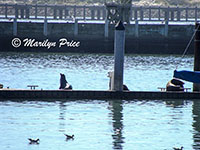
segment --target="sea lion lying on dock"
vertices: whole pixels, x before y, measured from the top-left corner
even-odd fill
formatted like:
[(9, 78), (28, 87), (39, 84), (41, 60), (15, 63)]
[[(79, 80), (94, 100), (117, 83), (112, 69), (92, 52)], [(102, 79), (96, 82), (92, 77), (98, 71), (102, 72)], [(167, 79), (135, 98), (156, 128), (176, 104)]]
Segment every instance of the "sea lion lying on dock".
[(175, 78), (174, 78), (168, 82), (166, 86), (166, 91), (184, 91), (184, 87), (183, 84), (185, 83), (180, 80)]
[(123, 91), (129, 91), (128, 87), (124, 84), (123, 85)]
[[(107, 78), (108, 76), (110, 80), (109, 81), (109, 90), (111, 90), (111, 86), (112, 82), (115, 82), (113, 81), (114, 77), (114, 72), (113, 71), (111, 72), (112, 71), (109, 72), (108, 73)], [(123, 91), (129, 91), (128, 87), (124, 84), (123, 85), (122, 89), (123, 87)]]
[(60, 85), (59, 89), (72, 89), (72, 85), (69, 84), (66, 79), (64, 74), (60, 73)]

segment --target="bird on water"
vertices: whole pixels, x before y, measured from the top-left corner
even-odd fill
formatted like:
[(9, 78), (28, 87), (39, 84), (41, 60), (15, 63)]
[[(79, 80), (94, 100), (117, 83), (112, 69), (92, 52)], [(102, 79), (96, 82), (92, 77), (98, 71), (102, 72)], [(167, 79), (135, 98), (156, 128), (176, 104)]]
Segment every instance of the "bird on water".
[(183, 150), (183, 146), (180, 147), (182, 148), (172, 148), (175, 150)]
[(39, 141), (41, 140), (37, 139), (33, 139), (29, 138), (28, 141), (29, 139), (29, 144), (39, 144)]
[(74, 135), (70, 135), (64, 134), (65, 135), (67, 140), (70, 139), (74, 139)]

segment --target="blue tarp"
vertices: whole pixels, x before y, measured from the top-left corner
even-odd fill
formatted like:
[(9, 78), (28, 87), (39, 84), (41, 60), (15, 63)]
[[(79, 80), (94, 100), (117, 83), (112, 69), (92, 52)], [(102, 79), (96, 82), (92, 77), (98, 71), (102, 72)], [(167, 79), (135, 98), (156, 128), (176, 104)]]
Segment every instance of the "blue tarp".
[(180, 79), (191, 82), (196, 83), (200, 83), (200, 71), (188, 71), (182, 70), (184, 71), (179, 71), (175, 70), (174, 73), (174, 77)]

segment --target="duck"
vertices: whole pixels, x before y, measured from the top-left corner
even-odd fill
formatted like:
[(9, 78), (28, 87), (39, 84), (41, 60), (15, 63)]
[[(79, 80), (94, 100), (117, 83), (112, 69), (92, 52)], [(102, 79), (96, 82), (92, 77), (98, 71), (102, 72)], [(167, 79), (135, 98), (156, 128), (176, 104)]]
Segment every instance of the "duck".
[(183, 146), (180, 147), (182, 148), (172, 148), (175, 150), (183, 150)]
[(66, 139), (74, 139), (74, 135), (70, 135), (64, 134), (66, 137)]
[(37, 139), (33, 139), (29, 138), (28, 140), (30, 141), (29, 144), (39, 144), (39, 141), (41, 140)]

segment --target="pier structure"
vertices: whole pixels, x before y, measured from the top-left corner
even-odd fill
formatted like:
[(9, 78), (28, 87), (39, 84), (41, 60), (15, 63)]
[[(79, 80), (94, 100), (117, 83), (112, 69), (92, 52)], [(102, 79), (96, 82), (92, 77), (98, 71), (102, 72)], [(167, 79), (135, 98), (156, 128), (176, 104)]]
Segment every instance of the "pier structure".
[[(124, 58), (125, 42), (125, 28), (122, 21), (120, 21), (116, 24), (115, 28), (115, 32), (114, 47), (114, 59), (115, 57), (114, 64), (114, 83), (111, 82), (111, 90), (119, 91), (123, 91), (123, 81), (124, 65)], [(112, 79), (111, 80), (112, 82)]]
[[(32, 20), (14, 19), (9, 20), (0, 20), (0, 51), (13, 51), (17, 52), (19, 51), (24, 52), (28, 51), (29, 52), (33, 51), (36, 52), (52, 52), (87, 53), (113, 53), (114, 51), (114, 24), (110, 24), (109, 20), (102, 21), (98, 22), (92, 21), (85, 21), (77, 19), (73, 21), (64, 21), (44, 19), (42, 20)], [(170, 22), (167, 24), (160, 23), (156, 24), (147, 23), (142, 23), (137, 20), (126, 26), (126, 42), (125, 53), (134, 54), (182, 54), (182, 53), (191, 37), (194, 31), (194, 24), (170, 24)], [(56, 46), (49, 49), (41, 47), (33, 47), (27, 46), (22, 42), (21, 46), (16, 48), (11, 45), (11, 40), (16, 37), (22, 41), (26, 38), (31, 39), (35, 39), (35, 41), (41, 42), (47, 39), (53, 42), (57, 42)], [(80, 42), (80, 47), (69, 47), (65, 46), (59, 47), (59, 42), (58, 44), (60, 38), (65, 38), (69, 41), (73, 41)], [(194, 46), (193, 44), (189, 47), (188, 54), (194, 54)]]
[(106, 20), (108, 13), (110, 15), (115, 14), (115, 10), (117, 6), (121, 7), (122, 5), (130, 7), (130, 17), (128, 16), (130, 22), (135, 20), (142, 21), (166, 21), (194, 22), (198, 21), (200, 18), (200, 8), (196, 7), (171, 7), (149, 6), (131, 6), (131, 0), (121, 0), (125, 2), (113, 4), (113, 8), (111, 4), (106, 4), (112, 7), (108, 10), (106, 5), (94, 5), (96, 6), (88, 5), (60, 5), (38, 4), (0, 4), (0, 19), (11, 19), (15, 18), (20, 19), (40, 19), (44, 20), (46, 18), (52, 20), (71, 20), (77, 18), (80, 20)]
[[(40, 51), (45, 52), (57, 52), (82, 53), (80, 52), (89, 53), (113, 53), (114, 29), (115, 23), (107, 17), (116, 11), (111, 6), (108, 11), (106, 5), (87, 6), (77, 5), (53, 5), (31, 4), (0, 4), (0, 51), (32, 51), (36, 52)], [(126, 46), (125, 53), (140, 54), (181, 54), (186, 45), (182, 43), (187, 43), (193, 34), (195, 21), (200, 20), (200, 8), (176, 7), (162, 7), (152, 6), (146, 7), (131, 6), (129, 5), (130, 8), (127, 22), (127, 16), (125, 17), (126, 35)], [(12, 39), (17, 37), (22, 41), (26, 38), (40, 42), (48, 39), (53, 42), (57, 42), (56, 46), (49, 49), (38, 47), (37, 48), (28, 46), (23, 44), (19, 47), (13, 47), (11, 44)], [(73, 40), (81, 43), (79, 47), (66, 47), (68, 46), (59, 47), (58, 40), (65, 37), (69, 42)], [(193, 44), (188, 52), (189, 54), (193, 54)]]
[(130, 23), (131, 10), (132, 4), (132, 0), (119, 0), (115, 1), (115, 3), (105, 3), (106, 8), (107, 12), (107, 18), (110, 22), (115, 24), (120, 21), (121, 21), (128, 24)]
[[(200, 24), (198, 21), (195, 26), (195, 32), (194, 45), (195, 43), (194, 50), (194, 71), (200, 71)], [(193, 86), (193, 91), (200, 91), (200, 84), (198, 83), (194, 83)]]
[(89, 5), (88, 6), (82, 5), (59, 5), (25, 4), (0, 4), (0, 20), (13, 20), (13, 35), (17, 35), (17, 21), (28, 20), (33, 22), (37, 20), (43, 20), (44, 26), (44, 31), (45, 29), (44, 35), (46, 35), (48, 31), (46, 29), (48, 20), (55, 21), (70, 21), (74, 22), (74, 35), (78, 34), (77, 29), (78, 19), (81, 23), (81, 21), (91, 21), (100, 22), (105, 24), (105, 37), (109, 37), (108, 36), (109, 29), (108, 24), (116, 24), (120, 20), (129, 24), (133, 24), (135, 27), (135, 33), (136, 37), (140, 37), (139, 30), (140, 30), (139, 26), (143, 24), (143, 22), (151, 22), (157, 23), (161, 22), (164, 26), (164, 31), (163, 33), (167, 38), (169, 30), (169, 23), (174, 22), (174, 23), (179, 22), (197, 22), (200, 18), (200, 8), (196, 7), (168, 7), (148, 6), (150, 7), (143, 6), (139, 6), (141, 7), (131, 5), (131, 0), (125, 0), (120, 3), (105, 3), (105, 5), (99, 5), (95, 6)]
[(97, 91), (91, 90), (31, 90), (25, 89), (27, 90), (6, 89), (0, 89), (0, 99), (1, 101), (14, 100), (18, 101), (23, 100), (46, 100), (50, 101), (61, 100), (65, 101), (70, 100), (79, 100), (83, 99), (94, 100), (114, 100), (118, 99), (125, 100), (199, 100), (200, 96), (199, 92), (170, 92), (150, 91), (122, 91), (124, 92), (118, 91), (111, 91), (107, 90), (103, 91), (102, 89), (101, 91), (95, 90)]

